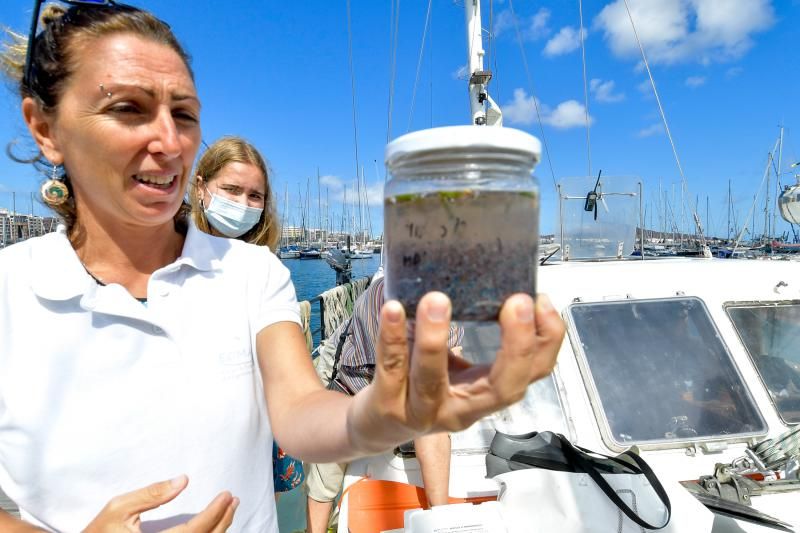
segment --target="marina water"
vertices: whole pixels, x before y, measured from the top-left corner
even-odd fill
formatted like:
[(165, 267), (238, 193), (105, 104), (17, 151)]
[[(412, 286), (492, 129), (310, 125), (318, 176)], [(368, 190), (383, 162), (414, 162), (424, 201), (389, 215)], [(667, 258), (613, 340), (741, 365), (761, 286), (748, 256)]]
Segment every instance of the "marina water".
[[(335, 271), (329, 266), (325, 260), (315, 259), (306, 260), (296, 259), (283, 259), (282, 263), (290, 269), (292, 281), (295, 287), (298, 301), (309, 300), (334, 287), (336, 276)], [(364, 277), (370, 277), (379, 269), (381, 254), (373, 254), (371, 258), (351, 260), (352, 268), (352, 279), (354, 280)], [(319, 303), (313, 303), (311, 313), (311, 331), (317, 331), (320, 327)], [(314, 334), (314, 341), (315, 345), (319, 343), (319, 334)]]

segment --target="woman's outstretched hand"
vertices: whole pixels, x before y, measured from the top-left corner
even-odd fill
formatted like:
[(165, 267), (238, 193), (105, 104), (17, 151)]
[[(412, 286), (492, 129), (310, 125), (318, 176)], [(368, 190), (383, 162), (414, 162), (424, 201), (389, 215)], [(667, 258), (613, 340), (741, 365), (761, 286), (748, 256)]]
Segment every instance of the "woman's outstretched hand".
[(396, 301), (388, 301), (382, 308), (375, 377), (372, 384), (356, 396), (348, 418), (351, 438), (355, 446), (374, 452), (419, 434), (434, 431), (456, 431), (466, 428), (479, 419), (522, 399), (529, 384), (552, 372), (565, 331), (562, 320), (545, 295), (538, 295), (536, 305), (528, 294), (514, 294), (506, 300), (500, 312), (501, 346), (492, 365), (452, 365), (449, 373), (447, 344), (451, 312), (450, 302), (446, 295), (434, 291), (423, 297), (417, 308), (415, 335), (410, 353), (406, 331), (406, 318), (402, 305)]
[[(90, 524), (86, 528), (83, 533), (139, 533), (141, 529), (141, 513), (158, 507), (172, 500), (185, 489), (188, 483), (186, 476), (181, 476), (172, 480), (155, 483), (146, 487), (112, 498)], [(222, 533), (231, 525), (235, 511), (239, 501), (228, 492), (223, 492), (213, 499), (208, 506), (185, 523), (165, 530), (174, 533)]]

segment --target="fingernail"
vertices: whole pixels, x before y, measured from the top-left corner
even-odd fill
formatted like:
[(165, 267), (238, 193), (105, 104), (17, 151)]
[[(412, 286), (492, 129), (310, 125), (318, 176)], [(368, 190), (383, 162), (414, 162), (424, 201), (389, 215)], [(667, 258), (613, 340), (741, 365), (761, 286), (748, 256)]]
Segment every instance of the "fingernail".
[(403, 310), (402, 305), (397, 301), (388, 301), (384, 306), (385, 312), (384, 316), (389, 323), (396, 323), (400, 322), (403, 316)]
[(185, 475), (181, 475), (179, 476), (174, 478), (170, 480), (170, 484), (172, 488), (178, 488), (182, 486), (184, 484), (186, 477)]
[(232, 503), (232, 507), (235, 511), (236, 508), (238, 508), (240, 502), (239, 498), (235, 497), (234, 496)]
[(521, 298), (516, 307), (516, 315), (517, 319), (521, 322), (533, 322), (534, 318), (534, 309), (532, 300), (529, 298)]
[(428, 298), (427, 312), (426, 317), (433, 322), (443, 322), (449, 319), (450, 307), (449, 300), (443, 293), (432, 293), (432, 296)]
[(548, 296), (543, 294), (539, 294), (536, 298), (538, 299), (536, 303), (540, 310), (545, 312), (549, 312), (554, 310), (552, 303)]

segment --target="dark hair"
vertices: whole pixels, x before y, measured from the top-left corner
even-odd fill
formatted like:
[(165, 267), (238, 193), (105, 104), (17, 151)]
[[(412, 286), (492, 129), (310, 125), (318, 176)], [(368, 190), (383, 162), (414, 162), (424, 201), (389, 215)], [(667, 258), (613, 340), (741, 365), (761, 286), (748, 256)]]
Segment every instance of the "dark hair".
[[(109, 35), (129, 33), (168, 46), (181, 57), (191, 77), (190, 57), (180, 44), (168, 25), (147, 11), (125, 5), (75, 5), (67, 9), (59, 5), (49, 4), (42, 11), (40, 22), (42, 29), (29, 44), (23, 35), (6, 30), (11, 42), (5, 44), (0, 62), (6, 75), (17, 83), (20, 98), (33, 97), (46, 113), (52, 113), (58, 106), (66, 83), (75, 69), (77, 52), (84, 43)], [(68, 228), (72, 228), (76, 217), (76, 210), (69, 178), (61, 168), (60, 173), (70, 193), (70, 199), (59, 206), (47, 204), (63, 218)], [(32, 157), (24, 158), (13, 154), (14, 141), (7, 146), (7, 152), (11, 158), (19, 162), (32, 163), (41, 170), (47, 169), (48, 178), (53, 166), (45, 159), (40, 151)], [(24, 80), (25, 57), (28, 45), (33, 46), (29, 77)]]

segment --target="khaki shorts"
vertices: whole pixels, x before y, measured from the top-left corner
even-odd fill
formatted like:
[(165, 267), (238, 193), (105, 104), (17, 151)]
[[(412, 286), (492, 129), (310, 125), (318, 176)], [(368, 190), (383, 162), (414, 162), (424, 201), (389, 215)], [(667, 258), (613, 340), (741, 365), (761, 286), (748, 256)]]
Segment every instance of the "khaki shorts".
[(309, 497), (320, 502), (329, 502), (334, 501), (341, 490), (347, 465), (346, 463), (327, 463), (323, 464), (307, 463), (304, 466), (306, 477), (306, 485)]

